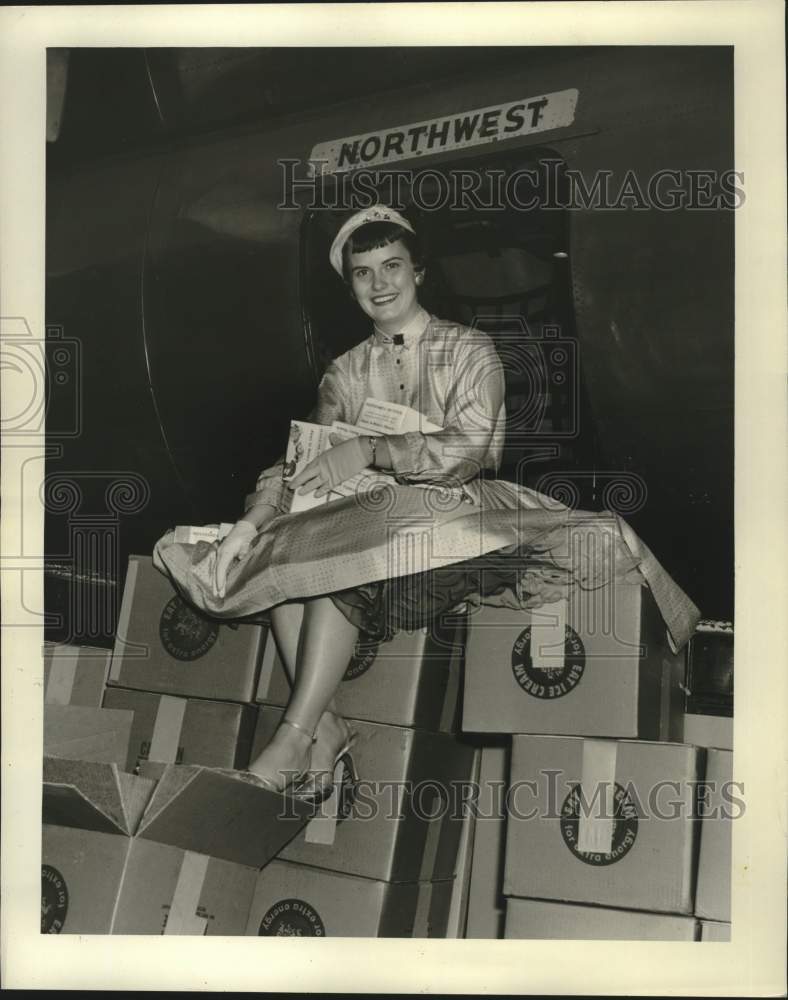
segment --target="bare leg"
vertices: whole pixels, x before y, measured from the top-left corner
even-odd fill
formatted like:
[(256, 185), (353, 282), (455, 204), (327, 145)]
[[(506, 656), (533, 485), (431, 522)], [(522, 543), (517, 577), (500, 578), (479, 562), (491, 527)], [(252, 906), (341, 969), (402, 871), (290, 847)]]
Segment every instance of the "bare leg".
[[(298, 728), (280, 725), (266, 749), (250, 764), (249, 769), (278, 787), (290, 776), (306, 771), (311, 763), (314, 770), (328, 769), (332, 760), (325, 765), (313, 759), (310, 734), (316, 730), (346, 669), (358, 636), (358, 629), (340, 612), (329, 598), (319, 598), (305, 602), (297, 652), (293, 694), (284, 717)], [(286, 612), (291, 617), (278, 622), (285, 627), (282, 637), (282, 655), (292, 659), (292, 645), (294, 614)], [(336, 721), (329, 716), (322, 727)]]
[[(270, 612), (273, 635), (279, 655), (289, 679), (292, 689), (295, 685), (298, 657), (298, 651), (305, 608), (305, 604), (301, 602), (289, 602), (274, 607)], [(326, 707), (330, 713), (338, 714), (333, 696)]]

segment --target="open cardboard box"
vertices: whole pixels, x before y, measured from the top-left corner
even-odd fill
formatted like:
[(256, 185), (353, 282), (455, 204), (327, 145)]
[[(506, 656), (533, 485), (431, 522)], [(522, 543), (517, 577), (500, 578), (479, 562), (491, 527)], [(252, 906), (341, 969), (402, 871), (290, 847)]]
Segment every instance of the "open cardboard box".
[(111, 764), (44, 758), (43, 820), (47, 824), (91, 830), (147, 840), (255, 868), (263, 867), (305, 825), (313, 810), (309, 805), (202, 767), (171, 765), (160, 767), (161, 779), (127, 774)]

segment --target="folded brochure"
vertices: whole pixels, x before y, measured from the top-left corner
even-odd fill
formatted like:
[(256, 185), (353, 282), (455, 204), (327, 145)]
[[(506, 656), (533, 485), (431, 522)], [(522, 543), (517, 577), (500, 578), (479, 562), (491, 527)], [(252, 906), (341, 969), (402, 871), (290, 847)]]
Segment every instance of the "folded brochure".
[[(283, 476), (286, 482), (301, 472), (304, 467), (321, 453), (331, 447), (330, 435), (337, 435), (346, 440), (353, 436), (395, 434), (411, 432), (434, 433), (443, 429), (412, 408), (399, 404), (367, 398), (355, 425), (334, 421), (330, 426), (292, 420), (285, 461)], [(339, 498), (370, 490), (376, 486), (394, 481), (391, 476), (381, 472), (366, 470), (355, 475), (324, 496), (316, 499), (314, 493), (303, 495), (294, 491), (291, 504), (291, 513), (307, 510)]]

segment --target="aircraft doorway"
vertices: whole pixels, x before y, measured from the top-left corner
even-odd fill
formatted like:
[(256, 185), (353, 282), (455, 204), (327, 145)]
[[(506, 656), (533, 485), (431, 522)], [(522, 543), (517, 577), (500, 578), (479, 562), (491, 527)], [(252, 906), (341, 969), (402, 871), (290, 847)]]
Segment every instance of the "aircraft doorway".
[[(495, 202), (500, 174), (529, 170), (533, 176), (563, 183), (562, 166), (553, 153), (543, 157), (493, 158), (463, 162), (463, 173), (475, 168), (480, 181), (473, 204), (459, 206), (452, 202), (428, 209), (440, 202), (441, 179), (419, 183), (418, 199), (412, 190), (396, 207), (404, 211), (424, 240), (428, 270), (420, 299), (431, 314), (485, 331), (494, 341), (505, 370), (507, 425), (501, 476), (541, 490), (575, 506), (597, 508), (594, 471), (599, 458), (596, 433), (583, 381), (582, 357), (574, 320), (568, 211), (560, 191), (534, 190), (530, 199), (539, 206), (528, 210)], [(302, 297), (307, 343), (318, 378), (329, 362), (369, 335), (369, 320), (362, 314), (327, 263), (328, 247), (348, 212), (322, 208), (307, 213), (302, 232)], [(452, 164), (439, 168), (443, 177), (451, 174)], [(391, 185), (381, 184), (381, 202), (388, 203), (384, 193)], [(550, 170), (539, 169), (548, 160)]]

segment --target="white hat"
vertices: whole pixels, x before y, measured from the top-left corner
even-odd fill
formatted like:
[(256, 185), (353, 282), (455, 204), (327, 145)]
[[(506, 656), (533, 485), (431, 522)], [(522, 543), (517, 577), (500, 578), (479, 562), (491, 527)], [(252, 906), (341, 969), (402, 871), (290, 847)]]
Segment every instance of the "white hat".
[(342, 252), (344, 245), (351, 234), (361, 226), (371, 222), (389, 222), (394, 223), (415, 234), (413, 227), (400, 213), (383, 205), (379, 204), (358, 212), (345, 222), (339, 230), (330, 248), (329, 257), (331, 264), (340, 276), (342, 276)]

